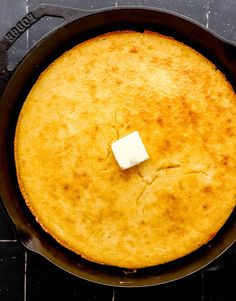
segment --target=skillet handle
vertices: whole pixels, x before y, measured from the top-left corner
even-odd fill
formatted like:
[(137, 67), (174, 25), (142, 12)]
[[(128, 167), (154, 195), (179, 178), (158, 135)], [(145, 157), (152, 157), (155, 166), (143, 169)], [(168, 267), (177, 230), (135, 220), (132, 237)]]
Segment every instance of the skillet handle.
[(7, 53), (8, 49), (12, 46), (19, 37), (34, 24), (40, 20), (43, 16), (49, 16), (60, 17), (64, 19), (67, 24), (75, 19), (83, 17), (91, 14), (91, 11), (87, 10), (77, 9), (60, 6), (54, 5), (42, 4), (24, 16), (21, 20), (17, 22), (17, 24), (10, 29), (0, 41), (0, 86), (3, 91), (5, 86), (9, 80), (13, 72), (7, 68), (8, 64), (8, 58)]

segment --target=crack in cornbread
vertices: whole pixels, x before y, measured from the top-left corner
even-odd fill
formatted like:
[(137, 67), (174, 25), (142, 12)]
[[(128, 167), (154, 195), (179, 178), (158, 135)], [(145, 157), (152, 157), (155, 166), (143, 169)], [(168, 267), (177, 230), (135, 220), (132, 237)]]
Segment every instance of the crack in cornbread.
[[(99, 263), (130, 268), (138, 268), (161, 264), (186, 255), (208, 242), (224, 224), (235, 206), (236, 182), (236, 97), (234, 91), (221, 72), (210, 62), (191, 48), (168, 37), (149, 32), (140, 33), (128, 31), (110, 33), (85, 42), (75, 47), (53, 62), (41, 75), (27, 97), (19, 117), (15, 138), (15, 158), (18, 181), (24, 199), (42, 227), (64, 246), (90, 260)], [(120, 170), (111, 152), (110, 146), (116, 140), (137, 129), (151, 158), (138, 166), (124, 171)]]

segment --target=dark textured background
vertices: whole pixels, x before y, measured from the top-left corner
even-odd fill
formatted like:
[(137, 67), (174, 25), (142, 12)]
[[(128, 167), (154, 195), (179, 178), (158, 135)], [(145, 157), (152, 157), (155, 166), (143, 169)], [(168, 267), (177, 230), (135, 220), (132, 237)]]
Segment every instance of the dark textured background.
[[(24, 249), (17, 240), (12, 224), (0, 205), (0, 301), (16, 301), (61, 300), (82, 300), (86, 301), (95, 300), (108, 301), (121, 300), (159, 300), (167, 301), (171, 300), (192, 301), (236, 301), (235, 283), (236, 259), (236, 246), (231, 247), (228, 251), (217, 260), (202, 271), (186, 278), (163, 286), (137, 289), (127, 289), (107, 287), (90, 283), (72, 276), (56, 267), (38, 255)], [(228, 40), (236, 43), (236, 0), (169, 0), (117, 1), (101, 0), (97, 1), (83, 0), (52, 0), (48, 1), (32, 0), (0, 0), (0, 38), (27, 12), (41, 3), (57, 4), (87, 9), (127, 5), (140, 5), (164, 8), (188, 16), (202, 24)], [(44, 18), (20, 38), (11, 49), (9, 56), (11, 69), (24, 54), (38, 39), (60, 23), (61, 19)]]

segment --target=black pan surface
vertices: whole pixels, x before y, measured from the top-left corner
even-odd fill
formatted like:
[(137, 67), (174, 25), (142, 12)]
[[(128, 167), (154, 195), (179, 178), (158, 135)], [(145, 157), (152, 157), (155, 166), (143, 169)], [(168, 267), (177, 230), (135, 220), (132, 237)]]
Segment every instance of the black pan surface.
[[(134, 287), (157, 285), (176, 280), (191, 274), (204, 267), (218, 257), (233, 244), (236, 238), (236, 214), (235, 210), (218, 234), (207, 244), (191, 254), (185, 257), (164, 265), (148, 268), (140, 269), (136, 271), (96, 264), (85, 260), (61, 246), (50, 236), (42, 230), (26, 206), (19, 189), (16, 176), (13, 144), (16, 124), (19, 113), (26, 96), (39, 75), (52, 61), (64, 52), (80, 42), (103, 33), (115, 30), (130, 29), (138, 31), (150, 30), (174, 37), (197, 50), (214, 63), (226, 76), (236, 91), (236, 49), (235, 45), (228, 43), (202, 26), (191, 20), (166, 11), (141, 7), (108, 9), (92, 12), (50, 5), (41, 5), (21, 20), (0, 42), (0, 79), (6, 86), (0, 102), (0, 191), (3, 203), (15, 226), (19, 239), (27, 248), (40, 254), (64, 270), (84, 279), (98, 283), (115, 286)], [(12, 73), (7, 69), (7, 50), (24, 31), (45, 15), (56, 16), (65, 18), (65, 24), (46, 36), (30, 50), (24, 59)]]

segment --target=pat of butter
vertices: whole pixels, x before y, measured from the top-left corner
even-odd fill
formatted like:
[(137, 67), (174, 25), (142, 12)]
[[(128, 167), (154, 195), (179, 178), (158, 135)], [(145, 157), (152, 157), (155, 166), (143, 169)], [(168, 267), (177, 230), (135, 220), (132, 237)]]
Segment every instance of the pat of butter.
[(130, 134), (126, 136), (123, 137), (112, 144), (112, 150), (115, 157), (121, 169), (125, 170), (139, 164), (144, 161), (148, 160), (149, 156), (147, 152), (139, 134), (136, 130)]

